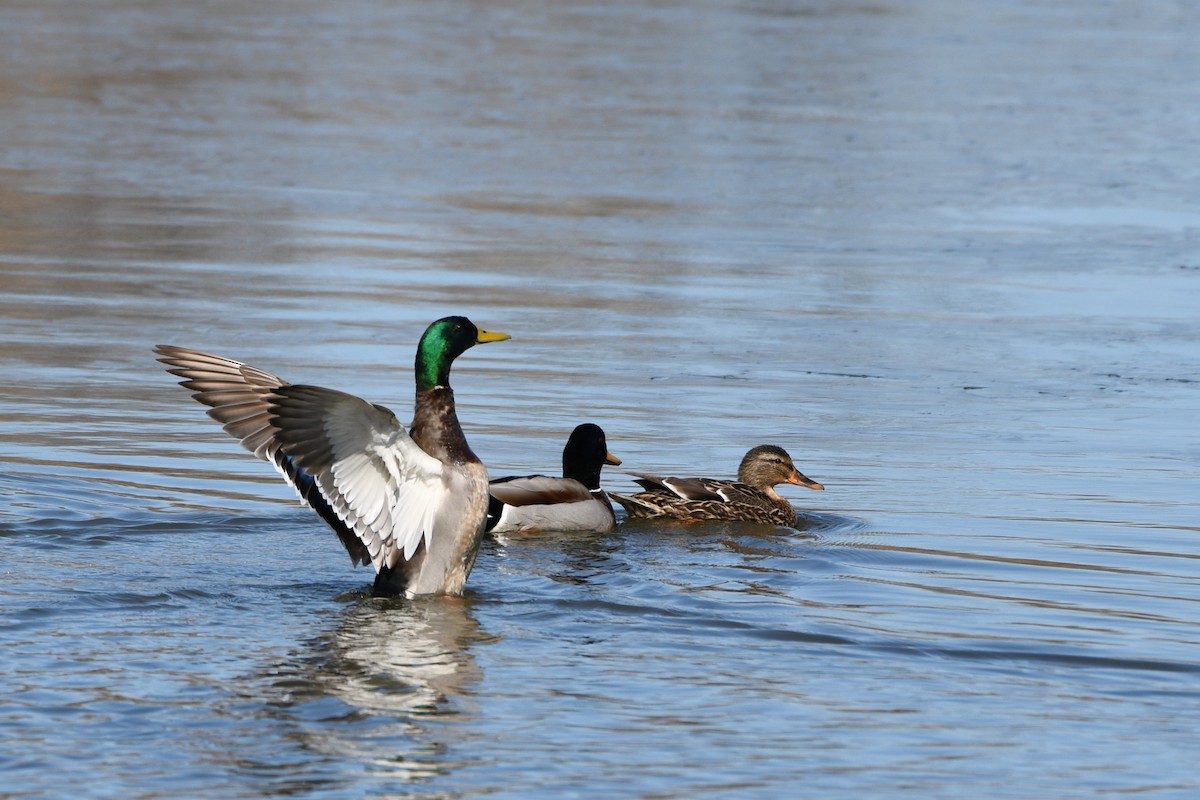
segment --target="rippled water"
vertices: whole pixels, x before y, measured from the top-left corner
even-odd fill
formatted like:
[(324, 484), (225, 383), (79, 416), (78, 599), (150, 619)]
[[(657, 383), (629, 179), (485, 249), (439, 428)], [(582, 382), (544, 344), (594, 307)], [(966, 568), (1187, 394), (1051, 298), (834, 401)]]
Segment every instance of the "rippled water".
[[(0, 7), (0, 568), (0, 797), (871, 797), (1194, 797), (1200, 699), (1196, 413), (1200, 398), (1200, 135), (1194, 107), (1200, 21), (1189, 3), (496, 3), (204, 4), (55, 0)], [(600, 423), (627, 469), (730, 476), (749, 445), (775, 441), (828, 491), (787, 493), (806, 512), (798, 529), (628, 523), (609, 535), (548, 534), (486, 542), (463, 599), (372, 599), (335, 538), (266, 467), (244, 454), (153, 361), (152, 345), (171, 342), (240, 358), (289, 378), (348, 390), (406, 413), (414, 342), (430, 319), (460, 312), (514, 340), (467, 353), (453, 373), (468, 438), (496, 475), (556, 470), (567, 433), (582, 420)], [(606, 485), (629, 491), (631, 478), (609, 468)]]

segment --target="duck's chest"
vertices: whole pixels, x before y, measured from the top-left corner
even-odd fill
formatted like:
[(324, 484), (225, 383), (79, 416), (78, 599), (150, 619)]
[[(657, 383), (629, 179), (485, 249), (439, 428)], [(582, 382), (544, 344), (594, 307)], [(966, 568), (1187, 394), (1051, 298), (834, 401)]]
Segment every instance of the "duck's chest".
[(468, 444), (457, 417), (453, 391), (448, 387), (437, 387), (417, 395), (410, 435), (413, 440), (423, 451), (444, 463), (453, 465), (478, 464), (479, 460)]
[(478, 552), (484, 531), (488, 493), (487, 473), (483, 465), (476, 462), (446, 468), (447, 500), (436, 514), (427, 550), (416, 574), (411, 577), (406, 589), (409, 594), (423, 594), (442, 593), (454, 595), (461, 594)]

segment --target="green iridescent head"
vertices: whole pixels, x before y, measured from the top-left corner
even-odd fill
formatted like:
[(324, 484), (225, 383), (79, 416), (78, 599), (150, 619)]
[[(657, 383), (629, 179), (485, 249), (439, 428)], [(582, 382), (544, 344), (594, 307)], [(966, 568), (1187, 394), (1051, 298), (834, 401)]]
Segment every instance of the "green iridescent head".
[(484, 331), (462, 316), (452, 316), (438, 320), (429, 325), (418, 344), (415, 361), (416, 391), (426, 391), (439, 386), (448, 386), (450, 368), (454, 359), (476, 344), (506, 340), (511, 338), (508, 334)]

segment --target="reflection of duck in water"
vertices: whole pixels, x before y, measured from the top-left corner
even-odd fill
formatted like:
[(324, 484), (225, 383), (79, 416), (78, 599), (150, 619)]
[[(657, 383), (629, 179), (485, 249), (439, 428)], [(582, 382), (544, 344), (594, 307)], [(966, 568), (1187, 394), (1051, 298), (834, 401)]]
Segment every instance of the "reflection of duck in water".
[(365, 712), (427, 710), (450, 697), (461, 695), (466, 686), (479, 681), (479, 670), (470, 646), (483, 640), (477, 621), (468, 613), (469, 605), (459, 602), (426, 600), (413, 603), (393, 603), (381, 608), (378, 602), (360, 602), (350, 607), (330, 640), (326, 674), (319, 677), (326, 682), (325, 690)]
[(489, 639), (471, 614), (469, 602), (424, 597), (402, 602), (376, 598), (355, 599), (343, 609), (336, 627), (310, 640), (305, 650), (289, 661), (268, 665), (267, 678), (278, 698), (264, 707), (271, 717), (298, 731), (306, 749), (339, 757), (350, 757), (398, 780), (434, 777), (452, 770), (455, 764), (446, 758), (446, 726), (435, 724), (440, 720), (458, 721), (471, 716), (474, 708), (468, 700), (483, 677), (473, 649)]
[(255, 455), (273, 463), (304, 499), (334, 530), (356, 564), (372, 563), (377, 573), (375, 591), (387, 594), (460, 594), (475, 559), (483, 532), (488, 495), (486, 470), (469, 447), (458, 422), (449, 377), (451, 362), (475, 344), (507, 340), (509, 335), (482, 331), (464, 317), (447, 317), (431, 324), (420, 339), (415, 360), (416, 397), (411, 436), (390, 410), (336, 390), (288, 383), (271, 374), (242, 363), (178, 347), (161, 345), (155, 350), (199, 402), (211, 407), (208, 413)]
[(575, 427), (563, 450), (563, 478), (555, 478), (541, 475), (504, 477), (492, 480), (489, 485), (490, 497), (486, 530), (496, 533), (548, 530), (610, 531), (615, 525), (615, 514), (607, 495), (600, 487), (600, 473), (604, 464), (621, 465), (620, 459), (608, 452), (604, 431), (595, 424), (585, 423)]
[(702, 478), (666, 478), (634, 472), (645, 491), (632, 495), (610, 494), (628, 511), (630, 518), (666, 518), (686, 520), (740, 521), (791, 526), (796, 525), (796, 510), (773, 489), (776, 485), (784, 482), (820, 491), (824, 486), (800, 474), (786, 450), (772, 445), (760, 445), (750, 450), (739, 465), (737, 481)]

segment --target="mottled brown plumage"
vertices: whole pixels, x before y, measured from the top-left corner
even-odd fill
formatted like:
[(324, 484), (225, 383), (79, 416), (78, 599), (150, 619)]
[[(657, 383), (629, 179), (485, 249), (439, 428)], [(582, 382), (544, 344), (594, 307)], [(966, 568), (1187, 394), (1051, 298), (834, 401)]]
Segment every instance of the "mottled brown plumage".
[(707, 478), (679, 478), (633, 473), (645, 491), (630, 495), (610, 493), (610, 497), (622, 505), (631, 518), (662, 518), (684, 520), (735, 521), (794, 526), (796, 522), (796, 512), (789, 502), (774, 490), (775, 485), (785, 482), (820, 491), (824, 487), (800, 473), (786, 451), (774, 445), (761, 445), (750, 450), (742, 460), (736, 481)]

